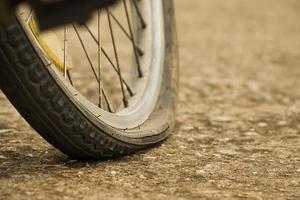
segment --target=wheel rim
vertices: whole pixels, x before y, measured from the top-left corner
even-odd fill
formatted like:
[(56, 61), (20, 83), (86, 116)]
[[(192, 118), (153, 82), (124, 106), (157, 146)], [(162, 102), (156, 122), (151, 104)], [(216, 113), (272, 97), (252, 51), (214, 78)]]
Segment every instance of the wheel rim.
[[(163, 69), (164, 53), (163, 15), (162, 8), (162, 4), (161, 0), (156, 0), (148, 1), (144, 0), (138, 1), (133, 0), (129, 2), (133, 11), (131, 14), (132, 21), (128, 23), (128, 29), (127, 36), (131, 37), (132, 53), (132, 57), (136, 59), (133, 65), (137, 70), (133, 74), (137, 75), (131, 79), (130, 84), (125, 82), (122, 75), (118, 74), (123, 100), (123, 108), (119, 109), (114, 113), (110, 112), (110, 106), (107, 106), (108, 109), (101, 108), (103, 100), (107, 105), (107, 98), (104, 91), (101, 86), (100, 78), (96, 81), (100, 82), (98, 89), (99, 97), (99, 106), (94, 104), (78, 91), (78, 89), (72, 86), (72, 80), (67, 63), (67, 55), (68, 39), (67, 41), (68, 28), (64, 28), (64, 43), (63, 70), (59, 70), (56, 63), (52, 62), (45, 50), (38, 40), (35, 33), (33, 33), (35, 40), (41, 50), (40, 56), (45, 63), (50, 66), (48, 69), (54, 71), (53, 75), (61, 81), (76, 101), (80, 103), (83, 108), (101, 121), (112, 127), (125, 130), (139, 127), (147, 120), (154, 110), (159, 96)], [(118, 20), (109, 9), (105, 10), (110, 29), (115, 58), (115, 62), (109, 61), (113, 68), (117, 72), (121, 72), (118, 58), (114, 35), (113, 36), (112, 20), (118, 25)], [(101, 21), (98, 17), (102, 18), (100, 12), (97, 13), (98, 29), (98, 37), (96, 37), (92, 30), (85, 24), (84, 28), (97, 43), (98, 61), (104, 57), (108, 57), (106, 52), (101, 45), (101, 40), (97, 40), (101, 35), (100, 27)], [(76, 25), (72, 25), (83, 49), (86, 57), (89, 61), (88, 53), (84, 46), (84, 41), (80, 41), (80, 33), (79, 29)], [(128, 5), (128, 1), (123, 0), (122, 4), (124, 7), (127, 20), (130, 19)], [(101, 76), (101, 70), (94, 72), (96, 78)], [(143, 56), (139, 55), (141, 51), (145, 51)], [(97, 69), (101, 69), (101, 64), (98, 64)], [(29, 28), (31, 33), (33, 32), (30, 26)], [(91, 68), (95, 69), (92, 63)], [(23, 19), (28, 22), (23, 15)], [(126, 91), (127, 95), (124, 94)]]

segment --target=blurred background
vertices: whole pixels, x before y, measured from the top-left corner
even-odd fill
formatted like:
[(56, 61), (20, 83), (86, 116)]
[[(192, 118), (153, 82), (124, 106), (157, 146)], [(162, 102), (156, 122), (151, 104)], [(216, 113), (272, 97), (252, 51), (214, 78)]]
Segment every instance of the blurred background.
[(0, 199), (16, 199), (25, 198), (50, 199), (72, 199), (76, 198), (85, 199), (221, 199), (300, 199), (300, 193), (300, 97), (300, 0), (175, 0), (180, 51), (181, 77), (177, 123), (171, 138), (158, 148), (132, 156), (113, 161), (94, 163), (71, 161), (40, 138), (22, 119), (10, 105), (1, 93), (0, 97)]

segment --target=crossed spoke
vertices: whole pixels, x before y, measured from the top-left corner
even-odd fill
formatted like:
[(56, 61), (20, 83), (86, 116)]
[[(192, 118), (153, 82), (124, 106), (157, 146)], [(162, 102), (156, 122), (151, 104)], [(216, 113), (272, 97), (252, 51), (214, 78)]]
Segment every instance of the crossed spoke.
[(111, 38), (113, 46), (114, 53), (115, 57), (116, 63), (118, 74), (119, 79), (122, 93), (123, 99), (123, 101), (124, 107), (128, 107), (128, 101), (125, 92), (123, 82), (122, 73), (120, 68), (119, 59), (118, 55), (117, 50), (115, 39), (115, 35), (114, 34), (112, 25), (111, 20), (111, 18), (109, 14), (108, 8), (106, 8), (107, 17), (110, 31)]
[[(133, 31), (133, 26), (127, 3), (127, 0), (123, 0), (122, 3), (124, 12), (125, 12), (127, 24), (123, 24), (110, 9), (106, 7), (105, 11), (108, 23), (109, 33), (113, 50), (113, 56), (109, 55), (103, 46), (101, 38), (102, 38), (102, 28), (101, 24), (102, 20), (102, 13), (98, 9), (97, 18), (97, 32), (95, 35), (90, 28), (85, 24), (83, 26), (93, 40), (97, 45), (97, 63), (94, 67), (93, 60), (88, 51), (87, 45), (85, 44), (81, 35), (81, 30), (79, 30), (78, 26), (74, 24), (71, 25), (79, 42), (90, 69), (97, 83), (98, 88), (97, 92), (98, 96), (98, 104), (99, 108), (106, 107), (109, 112), (114, 112), (113, 107), (109, 100), (109, 97), (105, 91), (102, 83), (104, 74), (103, 75), (102, 68), (103, 58), (106, 59), (118, 77), (119, 82), (122, 95), (122, 101), (125, 108), (129, 106), (128, 98), (135, 95), (131, 86), (127, 82), (122, 75), (122, 71), (118, 51), (118, 46), (116, 42), (116, 35), (114, 31), (114, 25), (122, 31), (131, 44), (138, 75), (139, 78), (143, 77), (143, 74), (140, 61), (140, 57), (144, 55), (145, 53), (142, 48), (137, 45)], [(70, 48), (69, 41), (69, 27), (65, 24), (63, 31), (63, 71), (62, 71), (64, 78), (68, 80), (73, 87), (74, 85), (74, 81), (69, 67), (70, 63), (68, 63), (68, 52)], [(146, 29), (147, 24), (136, 0), (132, 0), (132, 8), (135, 12), (137, 16), (137, 20), (141, 23), (141, 28)], [(31, 9), (25, 19), (25, 23), (29, 23), (34, 14)]]
[(145, 55), (144, 54), (143, 50), (135, 44), (134, 37), (133, 39), (130, 35), (125, 29), (121, 23), (115, 16), (112, 12), (109, 11), (109, 13), (114, 21), (115, 21), (122, 31), (130, 41), (134, 44), (134, 48), (136, 48), (136, 50), (139, 54), (141, 56)]
[(141, 68), (140, 62), (138, 56), (137, 51), (135, 47), (136, 47), (135, 40), (132, 29), (131, 24), (129, 17), (129, 14), (127, 5), (126, 0), (123, 0), (123, 3), (126, 15), (128, 26), (130, 33), (130, 37), (132, 42), (133, 50), (134, 52), (137, 65), (138, 74), (140, 78), (144, 76), (143, 75)]
[[(118, 73), (118, 69), (117, 68), (110, 57), (109, 56), (108, 54), (103, 47), (101, 47), (101, 51), (105, 57), (109, 62), (111, 66), (114, 70), (117, 74)], [(122, 78), (123, 83), (126, 87), (127, 90), (131, 97), (132, 96), (134, 95), (133, 91), (129, 85), (125, 80), (126, 79)], [(93, 33), (87, 25), (84, 25), (84, 26), (88, 32), (95, 42), (97, 45), (98, 43), (97, 39)]]
[[(86, 57), (89, 63), (89, 65), (96, 79), (98, 84), (101, 83), (100, 76), (98, 77), (97, 73), (94, 67), (90, 57), (87, 51), (86, 47), (84, 43), (76, 26), (76, 25), (73, 24), (73, 27), (83, 49)], [(108, 99), (106, 93), (103, 88), (100, 88), (99, 91), (99, 95), (101, 98), (102, 94), (104, 98), (108, 107), (109, 111), (112, 112), (112, 108)], [(99, 84), (98, 86), (100, 87)], [(99, 105), (100, 107), (100, 102)]]

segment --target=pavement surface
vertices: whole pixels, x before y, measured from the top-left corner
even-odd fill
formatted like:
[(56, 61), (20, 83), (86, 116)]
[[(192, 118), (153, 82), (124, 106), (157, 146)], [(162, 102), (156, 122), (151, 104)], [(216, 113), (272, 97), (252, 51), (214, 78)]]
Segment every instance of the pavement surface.
[(71, 160), (49, 145), (37, 134), (29, 126), (9, 103), (2, 93), (0, 93), (0, 199), (156, 199), (268, 199), (300, 199), (300, 32), (300, 0), (228, 0), (224, 1), (212, 0), (175, 0), (180, 47), (181, 77), (180, 101), (178, 107), (177, 124), (170, 138), (159, 147), (143, 152), (116, 160), (96, 162), (81, 162)]

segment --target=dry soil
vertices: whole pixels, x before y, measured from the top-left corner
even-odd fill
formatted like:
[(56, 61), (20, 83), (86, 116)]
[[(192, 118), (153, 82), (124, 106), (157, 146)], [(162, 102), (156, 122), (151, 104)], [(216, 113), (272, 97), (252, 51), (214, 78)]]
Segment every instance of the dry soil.
[(177, 124), (170, 138), (163, 145), (145, 152), (115, 160), (96, 162), (82, 162), (70, 160), (41, 139), (20, 116), (1, 93), (0, 96), (0, 199), (168, 199), (300, 199), (300, 50), (300, 0), (291, 0), (175, 0), (180, 45), (181, 77), (180, 101), (178, 107)]

